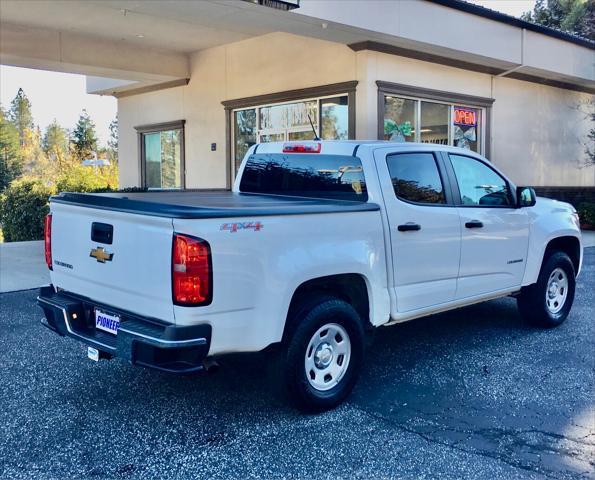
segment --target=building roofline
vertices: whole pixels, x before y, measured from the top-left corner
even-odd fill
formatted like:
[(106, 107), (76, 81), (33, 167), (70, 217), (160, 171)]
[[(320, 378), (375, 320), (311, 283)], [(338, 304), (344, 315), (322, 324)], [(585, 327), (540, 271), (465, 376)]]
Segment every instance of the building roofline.
[(590, 49), (595, 51), (595, 42), (572, 34), (530, 22), (478, 5), (462, 0), (427, 0), (428, 1), (440, 5), (503, 23), (516, 27), (532, 31), (573, 43)]

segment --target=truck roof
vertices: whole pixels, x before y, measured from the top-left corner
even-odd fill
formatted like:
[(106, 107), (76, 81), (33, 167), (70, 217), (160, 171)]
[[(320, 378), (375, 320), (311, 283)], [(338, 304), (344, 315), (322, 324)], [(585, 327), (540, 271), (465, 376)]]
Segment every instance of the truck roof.
[(284, 146), (289, 144), (294, 145), (320, 143), (321, 147), (320, 154), (347, 155), (351, 156), (356, 154), (358, 149), (362, 147), (374, 147), (378, 148), (393, 147), (397, 150), (420, 149), (436, 151), (449, 151), (455, 153), (463, 153), (467, 155), (483, 157), (475, 152), (458, 147), (428, 143), (410, 142), (395, 142), (383, 140), (304, 140), (300, 141), (272, 142), (256, 144), (251, 148), (250, 153), (283, 153)]

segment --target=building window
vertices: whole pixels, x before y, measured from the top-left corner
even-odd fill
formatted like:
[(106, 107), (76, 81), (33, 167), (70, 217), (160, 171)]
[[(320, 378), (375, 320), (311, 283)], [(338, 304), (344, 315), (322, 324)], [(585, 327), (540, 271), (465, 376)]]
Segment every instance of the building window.
[(139, 145), (142, 181), (142, 186), (149, 189), (184, 189), (184, 128), (185, 120), (173, 122), (135, 127), (139, 135)]
[(262, 143), (282, 141), (312, 140), (314, 135), (313, 129), (320, 138), (326, 140), (337, 140), (349, 138), (348, 127), (348, 117), (349, 105), (348, 94), (331, 97), (308, 99), (292, 102), (258, 106), (234, 111), (234, 166), (237, 171), (249, 147), (257, 143)]
[(356, 81), (278, 93), (243, 99), (222, 102), (229, 114), (230, 149), (231, 179), (232, 180), (249, 148), (256, 143), (299, 140), (311, 140), (316, 135), (325, 140), (355, 139), (355, 90), (357, 83)]
[(487, 128), (488, 112), (493, 100), (480, 97), (474, 97), (394, 84), (378, 81), (379, 93), (379, 139), (401, 142), (417, 142), (456, 146), (477, 152), (485, 155), (489, 155)]

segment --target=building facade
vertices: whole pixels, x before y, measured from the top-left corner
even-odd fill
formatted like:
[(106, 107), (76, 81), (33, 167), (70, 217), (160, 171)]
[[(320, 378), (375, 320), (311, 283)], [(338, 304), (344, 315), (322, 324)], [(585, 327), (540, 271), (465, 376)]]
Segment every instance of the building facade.
[[(244, 153), (253, 143), (313, 138), (313, 128), (322, 139), (384, 139), (449, 144), (480, 152), (509, 174), (514, 183), (545, 188), (591, 190), (595, 189), (595, 167), (584, 167), (587, 135), (592, 125), (587, 113), (593, 104), (595, 89), (595, 44), (457, 0), (350, 1), (304, 0), (298, 3), (273, 0), (222, 2), (216, 0), (201, 2), (113, 2), (122, 7), (119, 14), (105, 11), (101, 2), (76, 2), (82, 15), (112, 15), (112, 38), (102, 38), (96, 59), (80, 58), (73, 47), (46, 54), (24, 44), (14, 24), (4, 25), (2, 62), (23, 65), (48, 61), (61, 68), (87, 72), (89, 92), (118, 97), (120, 186), (162, 189), (230, 188)], [(25, 22), (16, 7), (4, 9), (9, 22)], [(115, 38), (150, 28), (151, 33), (123, 42)], [(40, 26), (29, 30), (28, 42), (33, 42)], [(69, 37), (63, 32), (59, 39), (66, 48)], [(92, 40), (72, 37), (79, 44)], [(44, 20), (40, 11), (37, 25)]]
[[(584, 145), (589, 125), (581, 108), (591, 100), (589, 93), (487, 74), (367, 49), (355, 51), (348, 46), (285, 33), (271, 34), (192, 54), (190, 80), (188, 85), (118, 98), (118, 109), (120, 133), (121, 185), (154, 188), (225, 188), (230, 186), (245, 152), (253, 143), (313, 138), (310, 119), (322, 139), (385, 139), (451, 144), (480, 152), (506, 171), (518, 185), (594, 187), (594, 169), (582, 168)], [(161, 165), (162, 178), (149, 173)]]

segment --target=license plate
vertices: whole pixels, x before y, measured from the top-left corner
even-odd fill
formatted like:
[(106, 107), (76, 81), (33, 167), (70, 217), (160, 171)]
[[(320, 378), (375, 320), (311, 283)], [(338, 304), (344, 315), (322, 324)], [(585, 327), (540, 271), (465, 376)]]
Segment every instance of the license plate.
[(95, 309), (96, 328), (107, 332), (116, 335), (120, 324), (120, 317), (117, 315), (110, 314), (102, 311), (98, 309)]

